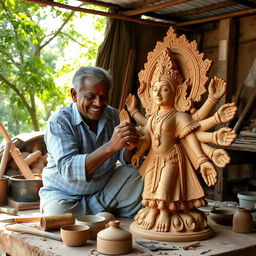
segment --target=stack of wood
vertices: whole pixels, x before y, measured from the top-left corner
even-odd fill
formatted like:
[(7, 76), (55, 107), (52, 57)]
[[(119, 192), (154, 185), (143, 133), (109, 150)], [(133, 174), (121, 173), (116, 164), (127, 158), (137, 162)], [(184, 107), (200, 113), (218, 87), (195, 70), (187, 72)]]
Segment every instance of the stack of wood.
[[(45, 135), (41, 132), (34, 132), (26, 134), (21, 134), (12, 139), (12, 140), (15, 145), (20, 151), (23, 158), (25, 162), (33, 173), (34, 174), (41, 174), (43, 169), (47, 164), (47, 152), (45, 144), (43, 139)], [(8, 161), (5, 170), (5, 175), (10, 176), (22, 174), (21, 170), (19, 168), (13, 158), (9, 155)], [(4, 144), (0, 150), (0, 162), (3, 155), (4, 149)]]
[[(43, 154), (41, 150), (38, 149), (31, 152), (32, 153), (24, 151), (22, 152), (21, 153), (26, 163), (27, 163), (31, 170), (34, 174), (41, 174), (44, 167), (46, 166), (47, 162), (47, 153), (45, 154)], [(21, 174), (22, 174), (14, 160), (13, 159), (10, 161), (9, 168), (6, 170), (5, 175), (10, 176)]]

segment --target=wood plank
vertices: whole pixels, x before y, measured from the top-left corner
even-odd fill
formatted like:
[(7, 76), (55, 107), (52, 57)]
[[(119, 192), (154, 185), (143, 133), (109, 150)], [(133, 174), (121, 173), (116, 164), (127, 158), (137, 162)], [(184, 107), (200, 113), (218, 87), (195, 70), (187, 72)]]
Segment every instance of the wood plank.
[(13, 198), (8, 198), (8, 205), (9, 205), (15, 208), (19, 211), (26, 210), (39, 209), (40, 207), (40, 201), (30, 202), (18, 202), (12, 199)]
[[(5, 230), (4, 226), (0, 226), (0, 248), (10, 255), (28, 256), (51, 256), (55, 255), (68, 256), (74, 255), (77, 256), (94, 255), (103, 256), (103, 254), (98, 253), (96, 250), (96, 240), (88, 240), (86, 245), (78, 247), (70, 247), (59, 241), (47, 238)], [(216, 231), (216, 235), (210, 239), (200, 241), (200, 247), (192, 251), (185, 251), (182, 247), (192, 242), (166, 242), (156, 241), (158, 246), (175, 247), (179, 250), (172, 252), (167, 252), (171, 255), (180, 255), (184, 256), (186, 255), (201, 256), (202, 251), (211, 250), (210, 255), (245, 255), (250, 256), (255, 254), (256, 246), (255, 233), (243, 234), (233, 232), (231, 226), (220, 225), (213, 222), (208, 215), (207, 219), (210, 226)], [(161, 255), (165, 255), (164, 252), (156, 251), (157, 252), (152, 252), (136, 243), (137, 240), (142, 240), (142, 238), (135, 235), (133, 235), (133, 251), (128, 254), (129, 256), (150, 255), (154, 256)], [(130, 219), (120, 218), (121, 227), (126, 230), (129, 230), (129, 226), (133, 220)], [(54, 231), (53, 234), (59, 234), (59, 231)]]

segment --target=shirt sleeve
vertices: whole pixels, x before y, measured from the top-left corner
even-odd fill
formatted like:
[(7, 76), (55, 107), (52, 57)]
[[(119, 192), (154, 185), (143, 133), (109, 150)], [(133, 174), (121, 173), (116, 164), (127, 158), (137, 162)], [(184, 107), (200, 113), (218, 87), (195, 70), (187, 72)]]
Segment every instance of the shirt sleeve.
[(55, 164), (61, 176), (67, 181), (71, 182), (82, 181), (86, 181), (86, 170), (85, 161), (87, 154), (83, 154), (79, 153), (79, 143), (75, 135), (74, 128), (69, 124), (61, 123), (55, 120), (54, 122), (49, 122), (46, 134), (46, 143), (48, 152), (53, 160), (53, 164)]
[(124, 148), (120, 150), (119, 153), (119, 161), (120, 161), (122, 165), (127, 165), (126, 161), (124, 159), (124, 154), (125, 148)]

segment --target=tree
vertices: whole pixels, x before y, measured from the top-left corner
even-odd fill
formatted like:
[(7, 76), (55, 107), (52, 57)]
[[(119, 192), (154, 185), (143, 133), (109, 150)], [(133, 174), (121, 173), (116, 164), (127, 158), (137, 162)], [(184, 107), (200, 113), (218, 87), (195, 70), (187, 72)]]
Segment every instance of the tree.
[[(86, 14), (63, 11), (52, 7), (43, 8), (38, 5), (22, 1), (8, 0), (0, 0), (0, 39), (0, 61), (1, 65), (0, 76), (0, 93), (4, 95), (0, 97), (0, 102), (5, 108), (1, 111), (6, 114), (0, 117), (0, 121), (9, 112), (8, 123), (13, 122), (8, 127), (8, 131), (14, 134), (22, 132), (27, 132), (32, 127), (36, 131), (43, 127), (50, 114), (59, 106), (64, 104), (68, 91), (65, 85), (59, 86), (55, 86), (54, 78), (74, 70), (71, 62), (63, 65), (57, 69), (57, 60), (64, 56), (63, 49), (68, 46), (70, 42), (75, 42), (80, 44), (89, 60), (95, 59), (98, 44), (94, 41), (90, 42), (74, 29), (74, 24), (73, 22), (76, 17), (83, 18)], [(105, 22), (102, 17), (97, 24), (96, 29), (98, 25), (103, 29)], [(57, 27), (53, 28), (48, 24), (52, 22), (56, 23)], [(51, 18), (46, 26), (41, 25)], [(19, 120), (15, 122), (11, 119)]]

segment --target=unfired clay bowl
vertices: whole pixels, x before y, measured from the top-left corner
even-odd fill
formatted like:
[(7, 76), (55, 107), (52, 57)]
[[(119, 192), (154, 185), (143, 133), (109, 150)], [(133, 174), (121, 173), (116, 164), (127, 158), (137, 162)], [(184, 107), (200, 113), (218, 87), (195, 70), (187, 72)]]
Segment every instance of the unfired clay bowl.
[(90, 227), (90, 232), (89, 239), (96, 239), (97, 235), (97, 233), (105, 228), (105, 224), (106, 224), (105, 218), (101, 216), (89, 215), (86, 215), (77, 217), (76, 216), (75, 223), (81, 225), (86, 225)]
[(85, 225), (66, 225), (62, 227), (61, 227), (60, 231), (61, 237), (63, 241), (66, 245), (74, 247), (77, 246), (81, 246), (85, 244), (89, 237), (90, 231), (90, 227)]
[(95, 215), (97, 216), (101, 216), (105, 218), (105, 224), (106, 222), (105, 226), (106, 228), (110, 226), (109, 223), (110, 221), (115, 220), (115, 216), (112, 214), (108, 212), (101, 212)]
[(232, 225), (233, 216), (233, 212), (232, 210), (224, 209), (215, 209), (211, 211), (210, 211), (209, 215), (212, 220), (218, 224), (227, 225)]

